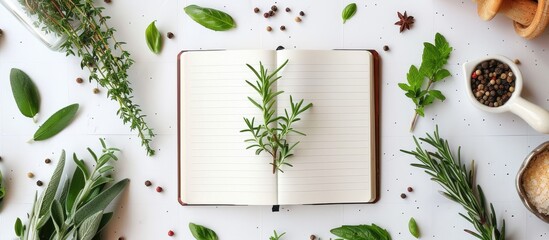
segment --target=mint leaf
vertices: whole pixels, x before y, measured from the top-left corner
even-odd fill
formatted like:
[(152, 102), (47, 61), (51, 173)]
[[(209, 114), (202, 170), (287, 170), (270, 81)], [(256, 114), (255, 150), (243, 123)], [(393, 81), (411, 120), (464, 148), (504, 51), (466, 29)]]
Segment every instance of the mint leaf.
[(451, 74), (448, 70), (444, 69), (441, 69), (439, 70), (435, 73), (433, 81), (436, 82), (437, 82), (447, 77), (451, 76)]
[(409, 91), (411, 88), (410, 86), (404, 83), (398, 83), (398, 85), (401, 89), (405, 91)]
[(437, 99), (442, 100), (442, 101), (446, 99), (444, 95), (440, 92), (442, 91), (436, 90), (429, 90), (429, 95), (435, 97)]
[(416, 66), (412, 65), (409, 70), (408, 74), (407, 75), (407, 79), (409, 84), (412, 88), (413, 89), (417, 89), (421, 88), (422, 84), (423, 84), (424, 78), (420, 73)]
[(453, 48), (449, 46), (449, 44), (445, 38), (444, 36), (443, 36), (439, 33), (437, 33), (435, 37), (435, 45), (438, 50), (440, 54), (441, 59), (440, 60), (444, 63), (442, 64), (446, 64), (447, 60), (448, 59)]
[(332, 229), (330, 232), (340, 238), (344, 240), (391, 240), (390, 234), (384, 229), (374, 224), (370, 225), (344, 225), (340, 227)]

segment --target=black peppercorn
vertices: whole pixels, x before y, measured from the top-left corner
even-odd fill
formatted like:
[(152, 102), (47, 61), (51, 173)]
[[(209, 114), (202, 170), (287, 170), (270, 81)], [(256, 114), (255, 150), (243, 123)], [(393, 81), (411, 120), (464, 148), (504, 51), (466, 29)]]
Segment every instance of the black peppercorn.
[(47, 158), (46, 160), (45, 158), (45, 163), (47, 164), (51, 163), (51, 159)]
[(254, 10), (255, 13), (259, 13), (260, 11), (261, 10), (257, 7), (255, 7)]
[(272, 31), (272, 27), (271, 26), (267, 26), (266, 29), (269, 33), (270, 32)]
[(269, 18), (270, 16), (271, 15), (267, 12), (263, 14), (264, 18)]
[(146, 182), (145, 180), (145, 186), (149, 187), (150, 186), (152, 185), (151, 181), (147, 180)]
[(37, 186), (42, 186), (43, 184), (43, 182), (39, 180), (36, 182)]
[(412, 187), (408, 187), (407, 190), (408, 192), (412, 192), (413, 190), (413, 188)]
[(287, 12), (291, 12), (291, 10), (288, 6), (285, 10)]
[(275, 14), (275, 12), (271, 10), (270, 12), (269, 10), (269, 16), (274, 16)]
[(104, 0), (105, 3), (111, 3), (111, 0)]
[(4, 30), (0, 29), (0, 37), (4, 36), (3, 35), (3, 31)]
[(174, 34), (172, 32), (168, 32), (167, 34), (167, 38), (170, 39), (174, 38)]
[(390, 48), (386, 45), (384, 45), (383, 48), (384, 51), (388, 51), (389, 49)]
[(83, 83), (83, 79), (79, 77), (79, 78), (76, 79), (76, 82), (80, 84)]
[(278, 9), (276, 5), (273, 5), (271, 8), (272, 11), (276, 12)]
[(305, 16), (305, 13), (302, 11), (300, 11), (299, 14), (301, 16)]
[(287, 30), (286, 29), (286, 28), (283, 24), (281, 27), (280, 25), (280, 30), (283, 31)]
[(399, 196), (403, 199), (404, 199), (408, 196), (404, 193), (403, 193)]

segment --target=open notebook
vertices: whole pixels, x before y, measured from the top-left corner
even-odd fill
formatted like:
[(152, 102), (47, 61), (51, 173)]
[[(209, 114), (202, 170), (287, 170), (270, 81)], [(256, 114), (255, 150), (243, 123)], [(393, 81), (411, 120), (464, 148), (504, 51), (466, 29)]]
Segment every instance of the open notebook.
[[(179, 125), (178, 130), (179, 166), (179, 201), (184, 205), (206, 204), (225, 205), (280, 205), (303, 204), (355, 203), (374, 202), (377, 195), (377, 136), (378, 96), (375, 66), (376, 53), (364, 50), (244, 50), (240, 51), (196, 51), (182, 52), (179, 56), (178, 73)], [(246, 67), (247, 63), (258, 69), (260, 60), (271, 72), (288, 59), (288, 63), (279, 74), (282, 78), (278, 82), (276, 88), (285, 92), (278, 96), (277, 110), (281, 113), (289, 106), (289, 94), (295, 99), (304, 99), (306, 103), (313, 103), (314, 107), (301, 115), (302, 120), (294, 126), (308, 136), (290, 135), (290, 142), (301, 141), (294, 151), (295, 155), (289, 160), (293, 167), (283, 167), (284, 173), (273, 174), (270, 154), (255, 155), (255, 150), (246, 150), (249, 133), (240, 133), (246, 126), (243, 117), (262, 119), (261, 112), (248, 101), (247, 96), (257, 98), (257, 94), (244, 80), (255, 82), (256, 76)]]

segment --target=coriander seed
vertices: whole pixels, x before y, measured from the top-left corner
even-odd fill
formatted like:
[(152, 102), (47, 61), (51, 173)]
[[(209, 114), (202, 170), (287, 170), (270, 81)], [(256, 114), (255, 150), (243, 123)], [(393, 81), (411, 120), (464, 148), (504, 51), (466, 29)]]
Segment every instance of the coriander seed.
[(39, 180), (36, 182), (37, 186), (42, 186), (43, 184), (44, 183), (40, 180)]
[(260, 11), (261, 10), (257, 7), (254, 8), (254, 13), (259, 13)]
[(514, 62), (514, 63), (518, 65), (518, 64), (522, 64), (521, 63), (519, 59), (515, 59)]
[(34, 178), (35, 175), (31, 172), (28, 172), (27, 175), (28, 178)]
[(266, 29), (269, 33), (270, 32), (272, 31), (272, 27), (271, 26), (267, 26)]
[(97, 94), (101, 91), (97, 88), (94, 88), (93, 91), (94, 94)]
[(295, 20), (296, 22), (300, 22), (303, 20), (299, 17), (296, 17)]

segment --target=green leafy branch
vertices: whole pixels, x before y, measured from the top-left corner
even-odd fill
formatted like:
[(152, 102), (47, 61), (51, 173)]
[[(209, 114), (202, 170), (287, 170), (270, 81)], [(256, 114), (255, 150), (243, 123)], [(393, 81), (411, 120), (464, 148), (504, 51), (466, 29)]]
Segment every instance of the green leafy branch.
[(273, 236), (269, 237), (269, 240), (279, 240), (286, 234), (285, 232), (279, 235), (276, 231), (275, 229), (273, 232)]
[[(422, 57), (422, 62), (419, 69), (414, 65), (411, 66), (407, 75), (407, 83), (399, 83), (398, 85), (402, 90), (406, 92), (406, 96), (412, 100), (415, 105), (415, 112), (410, 131), (414, 130), (418, 117), (419, 116), (423, 117), (425, 107), (432, 104), (437, 99), (443, 101), (445, 98), (441, 91), (431, 89), (433, 83), (438, 82), (452, 75), (448, 70), (443, 68), (447, 62), (453, 49), (444, 37), (438, 32), (435, 37), (435, 44), (425, 42)], [(426, 78), (428, 80), (425, 89), (424, 87)]]
[(120, 150), (113, 148), (108, 148), (100, 138), (104, 153), (98, 157), (92, 150), (88, 148), (89, 153), (95, 161), (93, 169), (90, 171), (83, 160), (78, 159), (77, 155), (73, 153), (73, 160), (77, 166), (71, 178), (67, 179), (59, 194), (60, 181), (65, 164), (65, 152), (63, 151), (49, 183), (39, 199), (35, 193), (33, 208), (29, 215), (29, 222), (27, 227), (18, 217), (15, 224), (15, 234), (22, 240), (30, 240), (47, 239), (60, 240), (71, 239), (88, 240), (97, 239), (100, 231), (104, 228), (112, 216), (112, 212), (104, 213), (107, 207), (125, 188), (129, 181), (128, 179), (121, 180), (109, 187), (105, 186), (115, 180), (110, 175), (114, 167), (108, 163), (118, 159), (114, 153)]
[(244, 141), (252, 144), (246, 149), (256, 148), (255, 154), (258, 155), (264, 151), (270, 154), (272, 157), (273, 175), (277, 170), (283, 173), (282, 166), (293, 166), (286, 160), (293, 155), (292, 151), (300, 142), (296, 142), (292, 144), (288, 143), (287, 139), (288, 133), (293, 133), (305, 136), (305, 134), (292, 128), (294, 124), (302, 119), (298, 116), (313, 106), (312, 102), (304, 106), (304, 100), (295, 103), (290, 95), (290, 111), (284, 109), (284, 115), (277, 116), (276, 103), (276, 97), (284, 92), (273, 90), (273, 86), (281, 77), (276, 74), (287, 65), (288, 59), (273, 72), (269, 74), (267, 70), (261, 62), (259, 72), (247, 63), (247, 65), (254, 73), (258, 79), (254, 84), (247, 80), (246, 83), (259, 93), (261, 100), (257, 101), (250, 97), (247, 97), (251, 103), (262, 111), (263, 115), (263, 122), (257, 124), (254, 117), (251, 119), (243, 117), (248, 129), (241, 130), (241, 132), (249, 132), (253, 137)]
[(446, 197), (455, 202), (463, 206), (467, 212), (467, 214), (458, 213), (464, 218), (473, 225), (477, 232), (468, 229), (463, 230), (481, 240), (505, 240), (505, 219), (500, 230), (498, 227), (496, 215), (492, 203), (489, 209), (486, 206), (486, 199), (481, 187), (475, 184), (475, 166), (473, 161), (469, 170), (462, 162), (460, 155), (460, 148), (458, 148), (457, 159), (455, 158), (449, 146), (448, 141), (439, 136), (438, 125), (433, 135), (427, 134), (427, 138), (418, 139), (435, 148), (437, 152), (431, 152), (422, 148), (420, 143), (414, 136), (414, 141), (417, 148), (413, 151), (400, 150), (403, 152), (414, 156), (421, 163), (413, 163), (412, 166), (419, 168), (424, 169), (427, 174), (431, 176), (431, 180), (437, 183), (444, 189), (441, 193)]

